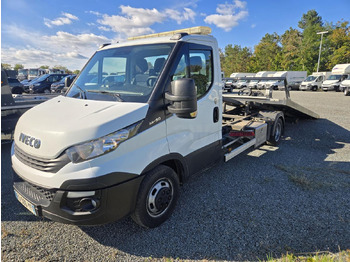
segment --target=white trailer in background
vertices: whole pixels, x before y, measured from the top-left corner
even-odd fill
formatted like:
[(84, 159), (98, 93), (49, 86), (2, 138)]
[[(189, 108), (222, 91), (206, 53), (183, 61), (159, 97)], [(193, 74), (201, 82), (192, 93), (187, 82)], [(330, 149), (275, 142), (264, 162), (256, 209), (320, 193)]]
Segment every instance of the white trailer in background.
[(299, 88), (299, 90), (306, 91), (304, 90), (309, 90), (316, 91), (321, 88), (322, 84), (331, 74), (331, 72), (314, 72), (306, 78), (301, 84)]
[(338, 64), (333, 67), (331, 75), (323, 82), (322, 87), (323, 91), (325, 91), (325, 92), (334, 90), (338, 92), (341, 91), (340, 88), (340, 83), (344, 80), (349, 78), (350, 74), (350, 64)]

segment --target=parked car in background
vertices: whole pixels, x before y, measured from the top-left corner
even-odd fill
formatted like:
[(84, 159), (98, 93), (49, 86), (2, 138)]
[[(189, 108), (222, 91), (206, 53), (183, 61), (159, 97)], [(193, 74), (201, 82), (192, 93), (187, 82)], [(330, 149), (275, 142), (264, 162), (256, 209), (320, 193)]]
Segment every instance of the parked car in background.
[(64, 90), (63, 90), (65, 86), (65, 82), (66, 78), (69, 78), (70, 82), (71, 82), (75, 79), (76, 75), (72, 74), (74, 75), (68, 75), (60, 80), (60, 81), (57, 82), (52, 84), (51, 87), (51, 92), (54, 93), (61, 93), (66, 91)]
[(31, 81), (28, 85), (29, 85), (29, 92), (32, 93), (51, 93), (51, 85), (54, 83), (59, 81), (66, 76), (68, 75), (66, 74), (47, 74), (43, 75), (36, 80), (35, 81)]
[(22, 94), (24, 91), (24, 85), (20, 83), (18, 79), (14, 78), (8, 78), (8, 83), (11, 89), (12, 94)]

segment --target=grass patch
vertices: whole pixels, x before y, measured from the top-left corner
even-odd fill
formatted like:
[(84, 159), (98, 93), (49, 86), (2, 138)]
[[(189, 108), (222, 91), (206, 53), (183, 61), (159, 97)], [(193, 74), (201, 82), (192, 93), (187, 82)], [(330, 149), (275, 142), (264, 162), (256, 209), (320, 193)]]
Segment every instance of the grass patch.
[(295, 255), (291, 253), (288, 253), (284, 255), (280, 258), (273, 258), (270, 256), (267, 257), (267, 260), (260, 260), (258, 261), (271, 262), (350, 262), (350, 250), (345, 250), (347, 251), (340, 251), (339, 253), (323, 252), (319, 252), (304, 254)]
[(289, 180), (294, 184), (304, 189), (308, 190), (327, 189), (331, 189), (350, 188), (350, 171), (324, 167), (325, 168), (321, 168), (305, 167), (295, 166), (275, 165), (275, 168), (279, 169), (287, 174)]

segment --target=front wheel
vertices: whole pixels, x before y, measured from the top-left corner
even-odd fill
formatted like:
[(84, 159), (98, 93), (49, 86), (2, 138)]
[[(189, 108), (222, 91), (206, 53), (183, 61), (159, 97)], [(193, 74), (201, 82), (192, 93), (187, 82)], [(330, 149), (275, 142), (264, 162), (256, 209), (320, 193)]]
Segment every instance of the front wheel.
[(169, 218), (175, 207), (179, 193), (179, 180), (177, 175), (174, 170), (167, 166), (160, 165), (147, 173), (141, 183), (134, 212), (131, 216), (134, 221), (141, 226), (147, 228), (153, 228), (159, 226)]
[(51, 90), (46, 88), (45, 90), (44, 88), (44, 93), (46, 94), (50, 94), (51, 92)]

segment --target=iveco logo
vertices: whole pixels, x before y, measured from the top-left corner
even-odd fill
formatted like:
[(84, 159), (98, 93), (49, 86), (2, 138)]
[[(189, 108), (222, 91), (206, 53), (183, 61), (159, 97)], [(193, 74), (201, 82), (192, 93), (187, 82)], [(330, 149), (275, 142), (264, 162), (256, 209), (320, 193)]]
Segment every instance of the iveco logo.
[(20, 141), (25, 144), (35, 148), (37, 149), (40, 148), (41, 144), (41, 140), (24, 134), (22, 133), (21, 133), (19, 138), (19, 142)]

